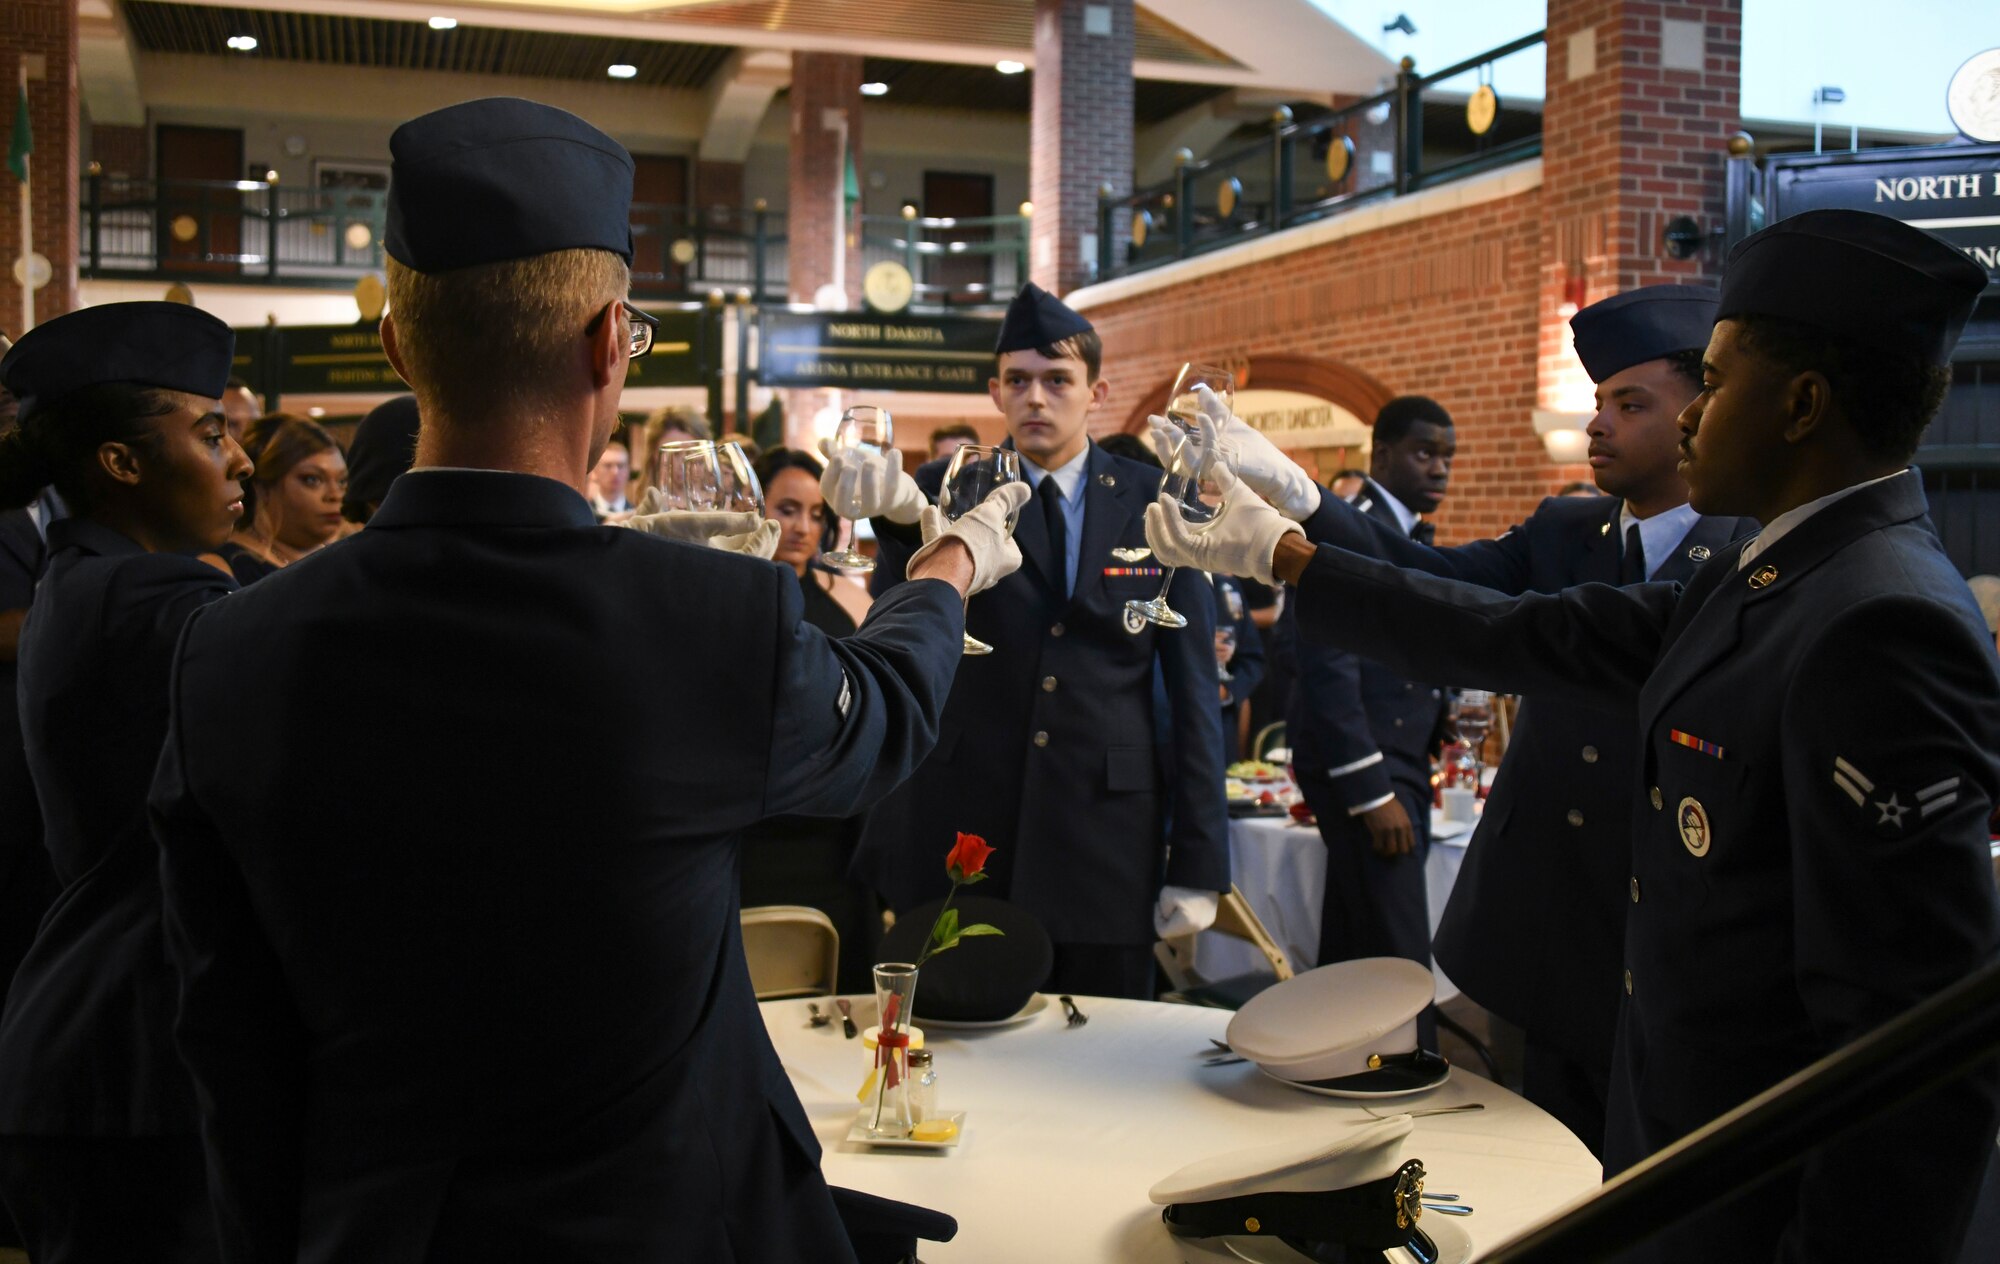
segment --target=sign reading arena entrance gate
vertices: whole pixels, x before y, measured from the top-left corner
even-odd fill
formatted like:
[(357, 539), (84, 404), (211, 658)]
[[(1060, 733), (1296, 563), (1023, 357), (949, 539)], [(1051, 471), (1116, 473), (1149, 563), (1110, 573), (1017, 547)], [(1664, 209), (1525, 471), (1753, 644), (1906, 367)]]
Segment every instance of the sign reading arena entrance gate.
[(991, 374), (999, 320), (964, 317), (808, 312), (768, 310), (760, 314), (761, 339), (759, 381), (766, 386), (983, 393)]

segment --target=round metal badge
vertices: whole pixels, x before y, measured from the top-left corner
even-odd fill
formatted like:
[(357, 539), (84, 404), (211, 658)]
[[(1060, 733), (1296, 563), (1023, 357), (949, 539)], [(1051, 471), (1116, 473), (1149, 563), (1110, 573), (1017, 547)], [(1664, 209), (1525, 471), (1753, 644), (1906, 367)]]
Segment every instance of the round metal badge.
[(1698, 800), (1690, 796), (1680, 800), (1677, 809), (1677, 819), (1681, 838), (1689, 853), (1698, 858), (1704, 857), (1709, 851), (1712, 840), (1712, 831), (1706, 810)]

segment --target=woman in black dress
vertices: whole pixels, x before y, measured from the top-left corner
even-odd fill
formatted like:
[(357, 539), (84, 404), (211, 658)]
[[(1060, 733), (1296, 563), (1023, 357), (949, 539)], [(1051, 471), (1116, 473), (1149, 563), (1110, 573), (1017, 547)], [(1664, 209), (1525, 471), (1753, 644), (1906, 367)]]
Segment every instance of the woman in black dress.
[(0, 1024), (0, 1191), (36, 1264), (118, 1260), (207, 1261), (217, 1257), (193, 1090), (171, 1036), (177, 996), (166, 963), (158, 853), (147, 823), (146, 798), (167, 727), (171, 654), (188, 614), (237, 587), (194, 555), (221, 546), (237, 517), (251, 461), (227, 432), (220, 407), (235, 342), (227, 325), (189, 305), (152, 302), (103, 305), (60, 316), (25, 334), (0, 363), (0, 378), (22, 401), (19, 427), (0, 439), (0, 503), (19, 506), (53, 483), (73, 514), (48, 526), (49, 563), (19, 641), (18, 694), (27, 760), (45, 821), (44, 841), (60, 890), (12, 984)]
[[(823, 911), (832, 919), (841, 938), (838, 989), (845, 994), (870, 991), (872, 950), (881, 933), (879, 911), (873, 896), (848, 880), (847, 869), (858, 835), (858, 822), (798, 817), (769, 818), (745, 833), (742, 869), (742, 905), (802, 904)], [(804, 601), (803, 620), (835, 638), (853, 634), (868, 603), (867, 595), (858, 585), (842, 583), (811, 562), (829, 543), (831, 520), (819, 491), (819, 465), (803, 452), (779, 448), (763, 454), (754, 467), (765, 493), (766, 515), (779, 523), (782, 531), (773, 560), (797, 573)], [(852, 613), (840, 597), (847, 596), (859, 608)]]
[(246, 433), (244, 445), (256, 469), (245, 489), (245, 509), (237, 528), (217, 553), (241, 586), (248, 585), (337, 539), (345, 527), (341, 507), (347, 486), (347, 465), (336, 439), (318, 423), (296, 414), (274, 413), (258, 419)]

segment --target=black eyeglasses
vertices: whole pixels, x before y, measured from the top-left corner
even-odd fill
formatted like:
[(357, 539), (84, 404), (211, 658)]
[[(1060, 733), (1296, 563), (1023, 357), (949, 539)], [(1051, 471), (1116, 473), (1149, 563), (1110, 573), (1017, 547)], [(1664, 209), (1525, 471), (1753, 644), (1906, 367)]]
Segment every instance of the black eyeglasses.
[[(615, 306), (622, 307), (630, 322), (628, 349), (628, 359), (637, 359), (648, 355), (652, 348), (659, 320), (619, 299)], [(587, 337), (594, 336), (613, 306), (609, 305), (599, 312), (586, 327), (584, 332)]]

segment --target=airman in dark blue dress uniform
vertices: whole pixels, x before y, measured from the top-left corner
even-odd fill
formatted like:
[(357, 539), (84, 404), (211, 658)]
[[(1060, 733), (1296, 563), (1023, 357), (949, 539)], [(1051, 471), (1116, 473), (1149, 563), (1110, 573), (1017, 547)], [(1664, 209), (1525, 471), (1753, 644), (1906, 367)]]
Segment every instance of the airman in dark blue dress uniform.
[[(1619, 1003), (1632, 814), (1630, 789), (1637, 763), (1633, 715), (1548, 697), (1526, 698), (1433, 945), (1439, 964), (1474, 1001), (1525, 1029), (1525, 1093), (1599, 1152)], [(1678, 415), (1699, 390), (1701, 354), (1711, 333), (1718, 293), (1707, 287), (1653, 286), (1614, 296), (1582, 309), (1571, 321), (1579, 358), (1597, 386), (1597, 411), (1587, 427), (1600, 498), (1552, 497), (1499, 538), (1436, 550), (1383, 527), (1329, 494), (1303, 524), (1307, 538), (1506, 593), (1553, 592), (1582, 583), (1685, 582), (1702, 563), (1757, 524), (1744, 518), (1701, 516), (1691, 508), (1678, 468)]]
[[(1170, 559), (1240, 567), (1269, 557), (1278, 576), (1298, 581), (1302, 631), (1490, 687), (1637, 709), (1639, 749), (1620, 1021), (1606, 1131), (1606, 1170), (1618, 1172), (1995, 958), (2000, 951), (2000, 905), (1989, 860), (1987, 823), (2000, 783), (2000, 667), (1977, 607), (1932, 532), (1912, 452), (1949, 386), (1949, 353), (1986, 283), (1984, 271), (1922, 230), (1863, 212), (1814, 210), (1748, 237), (1730, 256), (1698, 398), (1681, 414), (1683, 473), (1698, 512), (1754, 517), (1760, 533), (1722, 549), (1686, 585), (1580, 586), (1555, 594), (1508, 597), (1291, 537), (1298, 529), (1237, 485), (1219, 524), (1199, 539), (1149, 511), (1149, 536)], [(2000, 1067), (1990, 1067), (1922, 1095), (1745, 1195), (1696, 1211), (1632, 1252), (1636, 1260), (1954, 1260), (2000, 1121)]]
[[(992, 655), (967, 658), (954, 683), (937, 748), (913, 778), (870, 813), (854, 869), (899, 912), (945, 894), (944, 872), (933, 853), (959, 830), (979, 834), (997, 848), (983, 893), (1011, 899), (1044, 923), (1057, 947), (1051, 990), (1150, 998), (1153, 943), (1163, 925), (1194, 929), (1214, 916), (1215, 893), (1228, 888), (1229, 866), (1212, 594), (1199, 570), (1176, 575), (1168, 600), (1189, 626), (1165, 631), (1127, 614), (1126, 601), (1156, 596), (1164, 575), (1144, 541), (1141, 516), (1163, 483), (1160, 469), (1109, 454), (1087, 440), (1086, 419), (1109, 391), (1096, 362), (1097, 335), (1082, 317), (1031, 283), (1013, 300), (996, 344), (997, 374), (991, 386), (1036, 497), (1019, 516), (1023, 569), (969, 606), (970, 634), (994, 647)], [(915, 537), (882, 514), (896, 504), (920, 504), (938, 490), (905, 478), (877, 479), (874, 503), (858, 503), (837, 465), (826, 476), (829, 505), (876, 515), (881, 551), (876, 573), (893, 583)], [(1156, 744), (1155, 671), (1169, 700), (1173, 742)]]
[(168, 720), (169, 669), (174, 645), (190, 613), (234, 591), (230, 578), (192, 557), (226, 540), (251, 466), (219, 412), (235, 342), (226, 324), (190, 306), (160, 302), (104, 305), (67, 314), (28, 332), (0, 363), (0, 376), (21, 401), (21, 426), (0, 442), (0, 500), (21, 504), (52, 482), (73, 512), (48, 526), (49, 561), (22, 632), (17, 690), (25, 752), (44, 820), (43, 843), (60, 889), (14, 979), (0, 1026), (0, 1189), (37, 1264), (133, 1259), (196, 1261), (214, 1259), (194, 1091), (172, 1043), (175, 990), (165, 955), (157, 849), (146, 824), (145, 799)]
[[(178, 1043), (198, 1089), (225, 1260), (401, 1261), (485, 1259), (811, 1261), (855, 1258), (818, 1166), (819, 1147), (758, 1017), (737, 928), (736, 835), (765, 815), (853, 813), (908, 774), (929, 750), (959, 654), (962, 592), (1009, 568), (1001, 503), (953, 526), (852, 638), (835, 641), (803, 623), (796, 579), (772, 563), (596, 522), (581, 487), (614, 427), (628, 359), (646, 346), (625, 306), (633, 162), (621, 145), (575, 116), (524, 100), (452, 105), (397, 129), (386, 241), (393, 303), (383, 342), (422, 405), (416, 468), (396, 480), (367, 529), (193, 619), (176, 656), (172, 721), (150, 802), (162, 848), (168, 939), (181, 990)], [(652, 701), (638, 726), (612, 709), (634, 694)]]

